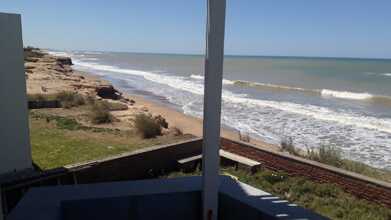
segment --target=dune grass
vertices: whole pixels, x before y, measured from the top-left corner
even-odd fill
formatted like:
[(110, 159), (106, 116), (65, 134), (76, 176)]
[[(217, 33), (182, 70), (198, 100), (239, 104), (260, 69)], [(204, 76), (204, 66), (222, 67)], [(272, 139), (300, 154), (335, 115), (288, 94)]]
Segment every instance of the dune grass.
[(84, 96), (75, 92), (64, 91), (54, 94), (28, 94), (28, 101), (43, 101), (58, 100), (63, 108), (69, 109), (82, 106), (86, 106), (89, 111), (89, 120), (94, 124), (102, 124), (111, 123), (117, 119), (111, 114), (111, 111), (117, 111), (129, 109), (127, 105), (119, 102), (118, 101), (114, 102), (105, 100), (98, 100), (92, 96)]
[(98, 159), (155, 145), (172, 143), (191, 138), (187, 135), (175, 136), (161, 136), (151, 139), (142, 139), (135, 132), (129, 131), (122, 131), (113, 129), (90, 127), (84, 126), (80, 124), (73, 118), (64, 117), (35, 113), (30, 113), (30, 134), (32, 149), (32, 155), (34, 163), (40, 168), (44, 170), (54, 168), (61, 167), (65, 165)]
[(312, 148), (307, 148), (306, 152), (294, 146), (292, 138), (286, 138), (281, 141), (280, 146), (281, 151), (290, 153), (289, 154), (301, 157), (343, 169), (370, 177), (384, 181), (391, 182), (391, 171), (375, 168), (360, 162), (354, 161), (347, 159), (343, 158), (340, 150), (334, 146), (322, 145), (318, 149)]
[(110, 113), (110, 109), (108, 104), (105, 103), (107, 102), (96, 102), (93, 104), (91, 104), (90, 109), (89, 117), (91, 122), (95, 124), (101, 124), (110, 123), (114, 121), (115, 120), (114, 116)]
[[(230, 167), (221, 168), (221, 173), (236, 177), (238, 180), (275, 195), (306, 208), (310, 209), (322, 215), (332, 219), (342, 220), (387, 220), (391, 219), (391, 210), (381, 205), (369, 202), (365, 200), (357, 198), (343, 191), (343, 189), (333, 184), (325, 184), (317, 183), (303, 177), (291, 177), (284, 173), (271, 171), (266, 169), (259, 171), (252, 175), (241, 169), (237, 170)], [(193, 173), (174, 172), (163, 178), (171, 178), (181, 176), (200, 175), (200, 170)]]

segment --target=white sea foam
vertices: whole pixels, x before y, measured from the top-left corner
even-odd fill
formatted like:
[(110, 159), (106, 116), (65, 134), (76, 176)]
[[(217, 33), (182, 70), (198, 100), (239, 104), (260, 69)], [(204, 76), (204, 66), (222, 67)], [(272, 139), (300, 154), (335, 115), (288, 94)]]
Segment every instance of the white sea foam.
[(194, 79), (203, 80), (204, 80), (204, 76), (200, 75), (192, 74), (190, 77)]
[(86, 54), (95, 55), (103, 54), (103, 52), (91, 51), (86, 51), (82, 53)]
[(84, 58), (81, 60), (86, 61), (96, 61), (99, 59), (97, 58)]
[(238, 80), (234, 82), (235, 85), (253, 87), (257, 88), (272, 89), (278, 90), (297, 91), (302, 92), (311, 93), (315, 95), (321, 95), (321, 96), (326, 98), (330, 97), (342, 99), (359, 100), (366, 100), (374, 98), (378, 98), (382, 97), (383, 99), (387, 99), (387, 97), (377, 96), (367, 93), (358, 93), (346, 91), (341, 91), (326, 89), (319, 90), (315, 89), (310, 89), (280, 85), (266, 83), (262, 83), (245, 81)]
[[(263, 107), (268, 107), (296, 114), (303, 115), (320, 120), (331, 121), (346, 125), (361, 127), (369, 129), (374, 129), (385, 132), (391, 133), (391, 121), (388, 119), (381, 119), (372, 117), (358, 116), (347, 113), (337, 112), (327, 108), (311, 105), (305, 105), (288, 102), (283, 102), (271, 101), (247, 98), (243, 94), (239, 95), (226, 90), (224, 90), (222, 95), (224, 100), (237, 104), (248, 105)], [(203, 95), (203, 85), (199, 83), (195, 83), (190, 80), (188, 80), (184, 77), (176, 76), (170, 76), (137, 70), (123, 69), (112, 66), (103, 65), (95, 63), (75, 63), (77, 64), (100, 70), (140, 76), (148, 80), (167, 85), (173, 88), (199, 95)], [(370, 97), (364, 94), (356, 94), (347, 92), (343, 93), (339, 93), (331, 90), (322, 90), (322, 94), (329, 94), (335, 97), (339, 97), (355, 99), (360, 99), (367, 98)], [(200, 78), (203, 76), (194, 75), (190, 78), (196, 77)]]
[(239, 85), (252, 87), (261, 88), (265, 88), (283, 90), (299, 91), (304, 92), (317, 92), (317, 90), (305, 89), (306, 88), (295, 87), (280, 85), (273, 84), (267, 83), (252, 82), (248, 81), (241, 80), (237, 80), (233, 82), (235, 83), (233, 84)]
[(71, 57), (72, 55), (73, 54), (69, 52), (57, 51), (45, 51), (49, 54), (55, 56)]
[[(240, 94), (224, 89), (222, 94), (223, 102), (222, 122), (226, 125), (236, 129), (248, 132), (252, 135), (258, 136), (271, 143), (278, 143), (282, 130), (295, 138), (295, 145), (304, 146), (309, 143), (313, 146), (317, 146), (328, 141), (338, 141), (343, 144), (343, 151), (353, 159), (359, 160), (378, 167), (386, 167), (391, 168), (387, 161), (391, 159), (391, 155), (387, 146), (391, 146), (391, 118), (377, 118), (343, 110), (334, 109), (313, 105), (300, 104), (291, 102), (283, 102), (257, 99), (249, 97), (245, 94)], [(116, 76), (120, 79), (126, 79), (122, 74), (131, 75), (134, 85), (157, 94), (164, 94), (172, 102), (182, 107), (185, 113), (198, 117), (202, 117), (203, 75), (179, 76), (163, 73), (120, 68), (113, 66), (100, 64), (96, 62), (85, 62), (75, 59), (74, 63), (93, 72), (103, 72), (110, 76)], [(326, 94), (330, 94), (335, 98), (364, 99), (348, 92), (341, 95), (338, 91), (326, 90)], [(147, 87), (139, 82), (150, 82)], [(325, 90), (318, 90), (319, 95)], [(139, 76), (146, 80), (141, 81)]]
[[(204, 80), (204, 76), (203, 75), (199, 75), (193, 74), (189, 77), (191, 78), (199, 80)], [(223, 84), (226, 85), (233, 85), (234, 83), (235, 82), (227, 79), (223, 79)]]
[(366, 72), (366, 74), (370, 75), (385, 76), (391, 76), (391, 72), (375, 73), (377, 72)]
[(325, 97), (332, 97), (344, 99), (359, 100), (364, 100), (373, 98), (373, 95), (368, 93), (357, 93), (345, 91), (339, 91), (324, 89), (322, 90), (321, 91), (321, 95)]

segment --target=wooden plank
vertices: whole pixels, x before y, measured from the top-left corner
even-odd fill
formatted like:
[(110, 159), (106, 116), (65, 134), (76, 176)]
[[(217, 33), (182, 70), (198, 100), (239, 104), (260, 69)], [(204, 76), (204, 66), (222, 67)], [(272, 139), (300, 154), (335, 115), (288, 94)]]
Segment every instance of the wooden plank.
[(257, 161), (252, 160), (248, 158), (235, 154), (221, 149), (219, 152), (221, 157), (222, 157), (238, 162), (238, 163), (250, 166), (250, 167), (257, 166), (261, 165), (261, 163)]
[[(261, 163), (243, 156), (232, 153), (221, 149), (219, 152), (220, 157), (221, 157), (227, 160), (232, 161), (236, 163), (242, 167), (247, 168), (252, 172), (255, 172), (261, 165)], [(201, 161), (202, 159), (202, 155), (198, 155), (190, 157), (181, 159), (177, 161), (179, 165), (179, 168), (183, 171), (193, 171), (195, 167), (196, 169), (197, 162)]]
[(197, 155), (192, 157), (191, 157), (178, 160), (178, 163), (183, 164), (197, 160), (201, 160), (202, 159), (202, 155)]

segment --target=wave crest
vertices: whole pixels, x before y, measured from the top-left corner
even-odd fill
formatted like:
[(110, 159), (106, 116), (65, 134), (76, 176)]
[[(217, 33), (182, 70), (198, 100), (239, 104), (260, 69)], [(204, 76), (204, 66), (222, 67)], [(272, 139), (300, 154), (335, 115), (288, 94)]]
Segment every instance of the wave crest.
[(357, 93), (345, 91), (339, 91), (324, 89), (321, 90), (321, 95), (324, 97), (332, 97), (344, 99), (361, 100), (372, 99), (374, 96), (372, 94), (366, 93)]
[[(199, 80), (204, 80), (204, 76), (202, 75), (191, 74), (190, 78), (196, 79)], [(223, 79), (223, 84), (226, 85), (233, 85), (234, 83), (235, 82), (227, 79)]]
[(318, 96), (325, 98), (333, 98), (353, 100), (360, 101), (376, 101), (384, 103), (391, 104), (391, 96), (374, 95), (369, 93), (359, 93), (347, 91), (340, 91), (328, 89), (310, 89), (273, 84), (265, 83), (252, 82), (248, 81), (237, 80), (234, 81), (234, 85), (246, 87), (251, 87), (261, 89), (273, 90), (284, 91), (291, 91), (302, 92), (313, 95)]
[(272, 84), (268, 83), (263, 83), (246, 81), (242, 80), (237, 80), (233, 82), (235, 83), (233, 84), (240, 86), (245, 86), (259, 88), (265, 88), (279, 90), (288, 90), (306, 92), (316, 92), (316, 90), (307, 89), (298, 87), (293, 87), (281, 85)]

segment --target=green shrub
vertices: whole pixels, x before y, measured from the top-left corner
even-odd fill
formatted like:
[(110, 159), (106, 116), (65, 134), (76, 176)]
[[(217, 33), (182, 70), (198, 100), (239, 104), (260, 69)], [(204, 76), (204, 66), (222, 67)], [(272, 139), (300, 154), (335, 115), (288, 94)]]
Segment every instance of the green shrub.
[(341, 157), (341, 153), (337, 148), (333, 146), (321, 145), (319, 149), (315, 149), (311, 148), (307, 149), (307, 158), (313, 160), (330, 165), (337, 167), (341, 167), (343, 163), (343, 161)]
[(287, 175), (281, 172), (279, 173), (270, 171), (266, 171), (261, 173), (261, 178), (265, 179), (267, 182), (273, 185), (274, 184), (283, 181), (287, 178)]
[(77, 93), (72, 92), (68, 92), (64, 91), (57, 94), (56, 98), (60, 101), (63, 108), (69, 108), (76, 107), (82, 105), (83, 105), (86, 103), (84, 97), (81, 95)]
[(248, 175), (248, 173), (241, 169), (229, 168), (224, 170), (240, 179), (239, 180), (256, 187), (288, 200), (291, 202), (312, 210), (332, 219), (358, 219), (356, 220), (379, 219), (389, 220), (391, 216), (391, 210), (384, 206), (361, 199), (357, 198), (346, 192), (340, 187), (334, 184), (326, 183), (317, 183), (303, 177), (289, 176), (284, 173), (272, 171), (265, 169), (259, 171), (253, 175)]
[(300, 156), (299, 150), (294, 146), (292, 137), (286, 137), (282, 139), (280, 144), (281, 148), (281, 151), (290, 153), (291, 154), (296, 156)]
[(99, 124), (110, 123), (114, 121), (114, 118), (110, 112), (109, 106), (104, 102), (97, 102), (91, 106), (91, 111), (89, 115), (91, 122), (95, 124)]
[(72, 130), (77, 130), (82, 126), (74, 119), (73, 119), (62, 117), (56, 117), (55, 119), (58, 127), (61, 129)]
[(142, 136), (144, 138), (153, 138), (157, 136), (162, 134), (162, 130), (161, 125), (154, 120), (151, 115), (142, 114), (138, 114), (135, 118), (135, 126), (137, 130)]
[(28, 94), (28, 101), (44, 101), (48, 100), (48, 97), (42, 94)]

